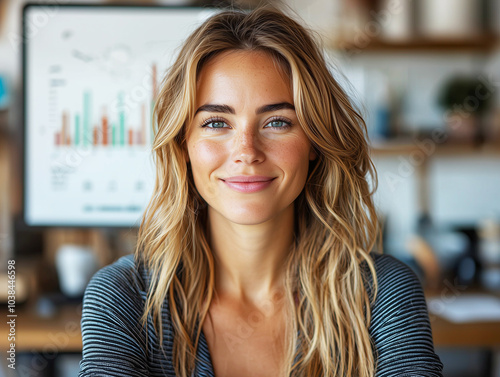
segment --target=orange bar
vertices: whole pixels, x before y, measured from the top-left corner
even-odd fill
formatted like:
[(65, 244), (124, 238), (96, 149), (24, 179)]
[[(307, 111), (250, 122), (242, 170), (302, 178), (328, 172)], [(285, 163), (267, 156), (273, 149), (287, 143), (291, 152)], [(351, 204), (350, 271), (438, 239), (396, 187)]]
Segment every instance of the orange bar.
[(108, 145), (108, 135), (109, 133), (108, 120), (106, 116), (107, 115), (103, 115), (102, 120), (102, 134), (103, 136), (102, 145)]
[(133, 145), (133, 130), (131, 129), (130, 128), (128, 133), (129, 135), (129, 143), (127, 144), (132, 145)]
[(69, 135), (68, 134), (66, 141), (66, 145), (71, 145), (71, 139)]
[(94, 126), (93, 131), (93, 145), (98, 145), (98, 127), (96, 126)]
[(66, 144), (67, 136), (67, 120), (68, 122), (67, 114), (68, 113), (64, 112), (62, 114), (62, 123), (61, 140), (61, 144)]

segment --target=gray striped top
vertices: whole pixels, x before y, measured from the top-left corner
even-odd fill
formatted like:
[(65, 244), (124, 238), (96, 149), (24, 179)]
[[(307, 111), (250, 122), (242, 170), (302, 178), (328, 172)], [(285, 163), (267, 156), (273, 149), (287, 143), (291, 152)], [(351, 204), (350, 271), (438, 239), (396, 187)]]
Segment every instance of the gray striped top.
[[(135, 263), (132, 254), (120, 258), (115, 262), (101, 269), (93, 276), (86, 289), (84, 296), (81, 324), (82, 328), (83, 348), (79, 377), (94, 376), (128, 376), (175, 377), (172, 361), (173, 329), (167, 300), (162, 317), (165, 355), (161, 350), (150, 319), (143, 330), (139, 321), (142, 314), (149, 282), (146, 270)], [(390, 255), (371, 253), (375, 261), (379, 282), (379, 292), (376, 303), (372, 309), (372, 321), (369, 331), (377, 350), (378, 360), (377, 377), (411, 376), (430, 377), (442, 377), (443, 364), (434, 349), (430, 324), (426, 303), (420, 282), (414, 272), (404, 263)], [(206, 339), (202, 331), (198, 350), (195, 377), (215, 377)]]

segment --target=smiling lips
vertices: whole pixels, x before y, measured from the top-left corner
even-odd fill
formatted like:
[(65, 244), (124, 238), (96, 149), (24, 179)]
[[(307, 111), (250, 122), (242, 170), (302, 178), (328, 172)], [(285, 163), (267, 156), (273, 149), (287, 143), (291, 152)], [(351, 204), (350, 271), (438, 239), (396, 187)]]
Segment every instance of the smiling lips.
[(239, 192), (247, 193), (251, 193), (260, 191), (264, 189), (269, 186), (276, 177), (272, 177), (260, 176), (255, 175), (253, 176), (241, 176), (229, 177), (221, 180), (230, 188), (235, 190)]

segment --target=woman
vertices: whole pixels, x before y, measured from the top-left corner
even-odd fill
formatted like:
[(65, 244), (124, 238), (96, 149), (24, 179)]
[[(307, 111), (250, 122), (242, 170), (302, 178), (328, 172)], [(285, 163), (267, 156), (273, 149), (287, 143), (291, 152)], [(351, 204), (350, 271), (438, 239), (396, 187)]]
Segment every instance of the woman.
[(96, 273), (85, 292), (82, 321), (83, 347), (80, 376), (347, 376), (441, 376), (442, 363), (434, 351), (425, 299), (416, 274), (395, 258), (373, 251), (380, 231), (367, 179), (370, 174), (376, 187), (376, 173), (369, 156), (365, 123), (328, 70), (320, 49), (306, 29), (279, 11), (265, 7), (249, 12), (225, 11), (210, 18), (188, 38), (165, 79), (154, 111), (158, 125), (153, 147), (156, 158), (157, 176), (154, 193), (141, 224), (135, 257), (126, 256)]

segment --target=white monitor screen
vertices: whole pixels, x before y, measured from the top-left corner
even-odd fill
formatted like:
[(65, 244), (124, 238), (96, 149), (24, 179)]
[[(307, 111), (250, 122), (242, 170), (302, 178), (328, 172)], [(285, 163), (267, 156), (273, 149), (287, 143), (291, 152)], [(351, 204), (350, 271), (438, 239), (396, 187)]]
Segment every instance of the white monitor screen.
[(189, 33), (208, 17), (216, 12), (215, 8), (88, 5), (42, 5), (30, 4), (24, 8), (23, 19), (24, 45), (23, 49), (24, 97), (24, 221), (31, 226), (99, 226), (120, 227), (137, 226), (151, 196), (154, 183), (154, 166), (151, 152), (152, 138), (152, 109), (159, 84)]

